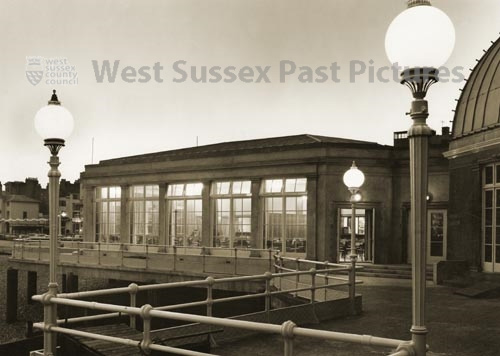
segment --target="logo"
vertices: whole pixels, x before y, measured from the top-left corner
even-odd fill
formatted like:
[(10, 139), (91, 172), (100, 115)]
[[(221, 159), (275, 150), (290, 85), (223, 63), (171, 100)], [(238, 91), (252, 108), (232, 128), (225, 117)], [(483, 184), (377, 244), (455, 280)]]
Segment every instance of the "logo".
[(70, 63), (66, 57), (57, 57), (47, 58), (39, 56), (26, 56), (26, 77), (31, 84), (35, 86), (42, 82), (47, 85), (53, 86), (56, 85), (74, 85), (78, 84), (78, 73), (75, 66)]
[(42, 61), (42, 57), (26, 57), (26, 77), (30, 83), (34, 86), (40, 83), (43, 77), (44, 72), (43, 70)]

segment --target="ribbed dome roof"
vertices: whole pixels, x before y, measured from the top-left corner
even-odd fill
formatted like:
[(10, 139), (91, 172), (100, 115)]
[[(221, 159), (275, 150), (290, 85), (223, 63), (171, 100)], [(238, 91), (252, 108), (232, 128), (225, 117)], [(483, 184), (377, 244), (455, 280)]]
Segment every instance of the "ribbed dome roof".
[(500, 37), (489, 49), (480, 60), (472, 72), (463, 90), (457, 105), (454, 119), (453, 130), (453, 138), (457, 138), (500, 126)]

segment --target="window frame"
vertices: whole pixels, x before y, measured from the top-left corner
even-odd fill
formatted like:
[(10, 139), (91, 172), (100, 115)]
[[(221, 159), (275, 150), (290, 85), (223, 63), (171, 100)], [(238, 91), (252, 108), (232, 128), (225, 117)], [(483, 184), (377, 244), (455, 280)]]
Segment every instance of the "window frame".
[[(94, 191), (95, 201), (94, 217), (95, 221), (94, 227), (95, 229), (95, 242), (112, 243), (120, 243), (122, 237), (121, 234), (121, 210), (122, 206), (121, 202), (122, 192), (121, 186), (113, 185), (107, 186), (97, 186)], [(109, 227), (111, 226), (110, 219), (110, 204), (114, 204), (114, 211), (115, 219), (113, 224), (115, 232), (111, 235)], [(101, 221), (103, 213), (102, 205), (100, 210), (98, 204), (106, 204), (106, 222)], [(102, 198), (102, 189), (106, 189), (106, 197)], [(110, 193), (112, 188), (114, 189), (114, 197), (110, 197)], [(105, 225), (105, 231), (103, 231), (102, 225)], [(111, 236), (114, 236), (113, 241), (110, 241)], [(119, 194), (115, 195), (118, 190)], [(100, 238), (104, 236), (104, 240)], [(101, 214), (100, 218), (97, 217)]]
[[(203, 192), (204, 186), (203, 182), (185, 182), (180, 183), (169, 183), (164, 197), (166, 205), (166, 237), (168, 241), (167, 245), (178, 246), (201, 246), (202, 242), (203, 214)], [(198, 212), (196, 209), (196, 201), (199, 200), (201, 204), (201, 210), (199, 211), (201, 219), (198, 230), (198, 239), (193, 241), (197, 241), (198, 245), (184, 245), (184, 239), (190, 240), (186, 235), (187, 227), (193, 225), (188, 223), (188, 201), (194, 201), (195, 208), (194, 211), (195, 220)], [(182, 219), (184, 232), (182, 237), (183, 241), (183, 245), (177, 245), (175, 239), (178, 238), (176, 230), (172, 235), (173, 228), (172, 223), (172, 205), (174, 201), (181, 201), (183, 205), (183, 214)], [(188, 185), (200, 185), (199, 195), (187, 194)], [(182, 194), (173, 194), (174, 187), (178, 187), (183, 184)], [(199, 226), (196, 224), (192, 226)]]
[[(244, 180), (239, 179), (235, 180), (224, 180), (212, 182), (210, 192), (211, 190), (211, 203), (213, 214), (212, 213), (213, 224), (211, 244), (215, 247), (235, 248), (234, 245), (239, 236), (236, 236), (236, 230), (239, 225), (235, 223), (235, 217), (239, 215), (240, 217), (249, 219), (249, 223), (243, 224), (249, 228), (249, 231), (243, 231), (241, 236), (246, 236), (246, 239), (241, 241), (242, 246), (238, 246), (238, 248), (255, 248), (255, 246), (251, 246), (252, 227), (252, 223), (251, 219), (252, 215), (252, 184), (251, 180)], [(218, 206), (220, 200), (229, 200), (229, 220), (228, 224), (218, 224), (219, 211)], [(217, 231), (219, 225), (228, 225), (228, 245), (223, 247), (221, 243), (217, 244), (216, 240), (218, 237)], [(221, 193), (221, 189), (218, 189), (218, 184), (223, 184), (227, 183), (229, 184), (227, 193)], [(242, 209), (237, 211), (235, 205), (238, 200), (241, 200)], [(249, 210), (243, 209), (244, 204), (244, 200), (248, 200), (250, 205)], [(235, 192), (235, 183), (241, 183), (241, 184), (237, 192)], [(249, 189), (243, 189), (245, 185)]]
[[(281, 198), (281, 216), (280, 220), (281, 234), (281, 247), (279, 248), (281, 253), (287, 255), (293, 255), (304, 256), (307, 252), (307, 223), (308, 199), (308, 181), (307, 177), (300, 176), (302, 177), (293, 177), (271, 178), (263, 179), (261, 187), (260, 196), (262, 200), (263, 228), (263, 246), (266, 248), (275, 248), (275, 244), (272, 240), (270, 246), (268, 246), (268, 229), (269, 223), (267, 223), (266, 218), (268, 211), (268, 198)], [(303, 225), (305, 228), (305, 235), (302, 242), (304, 245), (304, 251), (297, 252), (287, 251), (288, 230), (286, 226), (300, 226)], [(297, 224), (291, 225), (287, 224), (287, 199), (292, 197), (302, 197), (304, 206), (302, 210), (294, 209), (294, 215), (298, 216), (297, 211), (304, 211), (305, 220), (304, 224)], [(295, 185), (295, 191), (287, 191), (287, 180), (292, 180), (296, 180)], [(297, 191), (296, 189), (299, 180), (305, 180), (304, 191)], [(279, 192), (273, 191), (274, 182), (281, 180), (281, 188)], [(271, 191), (267, 191), (267, 181), (270, 181)]]
[[(140, 184), (130, 186), (127, 203), (127, 214), (129, 218), (129, 227), (128, 225), (130, 239), (130, 243), (137, 245), (159, 245), (159, 205), (160, 200), (159, 191), (159, 184)], [(142, 241), (138, 242), (139, 233), (134, 235), (134, 228), (138, 225), (143, 227), (142, 237)], [(148, 213), (150, 213), (152, 217), (151, 229), (154, 234), (148, 234)], [(156, 201), (156, 211), (154, 207), (152, 211), (148, 212), (146, 208), (148, 203), (152, 203), (153, 207)], [(142, 222), (136, 223), (134, 218), (138, 215), (142, 215)], [(142, 195), (136, 197), (136, 188), (142, 188)], [(135, 211), (135, 203), (142, 203), (139, 212)], [(152, 188), (151, 190), (152, 194), (148, 196), (148, 188)]]

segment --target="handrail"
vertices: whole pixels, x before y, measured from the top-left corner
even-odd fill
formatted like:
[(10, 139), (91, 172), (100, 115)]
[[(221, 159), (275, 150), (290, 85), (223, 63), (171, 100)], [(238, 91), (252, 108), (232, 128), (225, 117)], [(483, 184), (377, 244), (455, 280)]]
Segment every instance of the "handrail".
[[(90, 246), (113, 247), (121, 247), (115, 251), (123, 250), (132, 253), (145, 253), (147, 248), (157, 248), (168, 251), (171, 250), (177, 250), (177, 254), (183, 254), (179, 251), (195, 250), (200, 251), (229, 251), (234, 252), (238, 251), (245, 252), (243, 251), (252, 252), (268, 252), (270, 251), (274, 254), (280, 250), (270, 249), (244, 248), (214, 247), (182, 245), (170, 245), (148, 244), (119, 243), (111, 242), (97, 242), (75, 241), (65, 241), (63, 240), (58, 243), (64, 246), (59, 246), (59, 248), (75, 249), (74, 243), (78, 247), (79, 245)], [(49, 240), (18, 240), (13, 242), (13, 246), (37, 245), (35, 246), (44, 245), (48, 248)], [(127, 247), (132, 247), (135, 249), (144, 249), (141, 251), (132, 251), (127, 249)], [(81, 250), (95, 250), (98, 248), (84, 248)], [(156, 252), (162, 254), (171, 254), (168, 252)]]
[[(298, 327), (291, 321), (278, 325), (212, 317), (212, 305), (221, 303), (256, 298), (265, 298), (265, 312), (270, 312), (273, 296), (291, 293), (310, 292), (310, 304), (317, 303), (316, 291), (323, 289), (325, 300), (327, 300), (327, 289), (342, 286), (348, 286), (351, 305), (354, 305), (354, 286), (361, 281), (355, 281), (355, 265), (346, 265), (297, 259), (276, 255), (268, 253), (279, 262), (268, 265), (275, 269), (275, 273), (268, 272), (251, 276), (238, 276), (217, 278), (209, 277), (203, 280), (144, 285), (131, 284), (127, 287), (123, 287), (92, 291), (60, 294), (55, 296), (48, 294), (33, 296), (33, 300), (41, 301), (49, 310), (59, 305), (64, 305), (102, 311), (107, 313), (59, 320), (54, 324), (35, 323), (34, 327), (42, 329), (45, 333), (56, 332), (77, 335), (118, 343), (133, 344), (145, 352), (155, 350), (184, 355), (211, 355), (154, 344), (151, 340), (151, 318), (169, 319), (217, 326), (230, 327), (268, 333), (279, 334), (283, 337), (285, 345), (284, 356), (293, 356), (293, 337), (302, 336), (376, 346), (398, 348), (393, 356), (408, 356), (412, 345), (405, 341), (393, 339), (303, 328)], [(128, 315), (131, 327), (135, 329), (137, 316), (143, 319), (143, 337), (141, 342), (117, 337), (112, 337), (64, 328), (57, 325), (118, 317)], [(142, 291), (191, 286), (202, 286), (207, 288), (207, 296), (205, 300), (191, 302), (154, 308), (150, 305), (136, 306), (137, 292)], [(213, 289), (216, 284), (242, 282), (245, 281), (265, 282), (265, 291), (247, 295), (218, 298), (213, 298)], [(130, 304), (126, 306), (79, 300), (78, 298), (92, 297), (120, 293), (130, 293)], [(195, 306), (206, 306), (206, 316), (181, 313), (171, 311)], [(329, 280), (338, 278), (331, 275), (340, 272), (348, 272), (349, 279), (340, 279), (342, 283), (329, 284)], [(295, 278), (295, 288), (282, 288), (282, 279)], [(295, 270), (283, 266), (283, 260), (296, 262)], [(300, 264), (310, 264), (319, 268), (301, 269)], [(309, 276), (305, 282), (299, 280), (301, 276)], [(274, 291), (275, 281), (279, 280), (279, 287)], [(318, 284), (318, 278), (323, 280), (324, 284)]]
[[(143, 335), (143, 340), (139, 343), (133, 340), (91, 333), (35, 322), (34, 327), (42, 330), (87, 337), (107, 341), (124, 344), (138, 346), (144, 351), (155, 350), (169, 352), (184, 355), (213, 355), (211, 354), (193, 353), (192, 351), (173, 348), (168, 349), (163, 346), (152, 343), (150, 336), (150, 322), (152, 318), (168, 319), (215, 326), (228, 327), (281, 335), (289, 345), (293, 345), (293, 338), (297, 336), (308, 337), (319, 339), (345, 342), (379, 347), (398, 348), (404, 347), (392, 356), (402, 356), (409, 355), (407, 350), (413, 346), (407, 341), (379, 337), (313, 329), (299, 327), (291, 321), (287, 321), (280, 325), (269, 324), (242, 320), (220, 318), (211, 316), (203, 316), (155, 309), (149, 305), (145, 305), (140, 308), (136, 307), (120, 306), (104, 303), (91, 302), (55, 297), (48, 297), (48, 303), (52, 304), (73, 306), (96, 310), (109, 311), (138, 316), (142, 317), (145, 324)], [(285, 356), (293, 356), (293, 347), (285, 347)]]
[[(273, 249), (233, 248), (223, 248), (196, 246), (142, 245), (114, 243), (86, 242), (60, 241), (58, 251), (60, 255), (59, 264), (63, 265), (74, 264), (87, 267), (110, 266), (121, 268), (138, 268), (155, 271), (186, 271), (186, 267), (192, 269), (192, 264), (183, 262), (184, 257), (199, 259), (199, 269), (190, 272), (240, 275), (249, 274), (249, 267), (252, 274), (271, 270), (274, 256), (278, 251)], [(44, 262), (48, 261), (48, 243), (39, 241), (15, 241), (11, 256), (11, 260), (35, 261)], [(212, 263), (218, 259), (227, 259), (231, 265)], [(255, 264), (249, 261), (259, 261)], [(162, 256), (168, 256), (164, 260)]]

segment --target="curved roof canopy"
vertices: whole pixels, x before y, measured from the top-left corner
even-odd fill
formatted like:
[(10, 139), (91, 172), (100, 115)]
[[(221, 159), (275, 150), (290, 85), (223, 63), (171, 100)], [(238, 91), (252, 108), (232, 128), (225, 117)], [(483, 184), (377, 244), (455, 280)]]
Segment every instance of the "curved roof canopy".
[(463, 90), (457, 105), (453, 125), (453, 138), (455, 139), (497, 127), (500, 127), (500, 37), (493, 44), (484, 55), (473, 70)]

